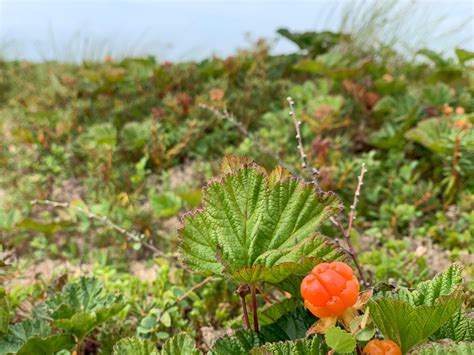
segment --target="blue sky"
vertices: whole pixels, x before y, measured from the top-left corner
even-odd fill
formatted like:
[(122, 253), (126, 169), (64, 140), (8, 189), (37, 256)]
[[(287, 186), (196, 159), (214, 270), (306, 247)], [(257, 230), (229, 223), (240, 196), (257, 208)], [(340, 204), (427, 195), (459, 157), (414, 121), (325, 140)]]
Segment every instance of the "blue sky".
[[(0, 0), (0, 41), (4, 55), (10, 58), (24, 58), (32, 60), (55, 59), (80, 60), (85, 57), (101, 57), (109, 53), (115, 56), (152, 54), (164, 60), (200, 59), (213, 54), (224, 56), (231, 54), (238, 48), (248, 47), (252, 40), (261, 37), (267, 38), (273, 43), (275, 52), (286, 52), (294, 50), (293, 46), (284, 40), (276, 40), (275, 29), (282, 26), (295, 30), (317, 30), (328, 29), (337, 30), (340, 26), (343, 9), (348, 1), (312, 1), (272, 1), (268, 0), (240, 1), (120, 1), (99, 0), (89, 1), (66, 0), (62, 1), (40, 0), (33, 1), (13, 0)], [(427, 45), (437, 50), (451, 50), (456, 44), (474, 51), (474, 1), (457, 0), (435, 1), (418, 1), (418, 18), (414, 17), (414, 32), (424, 31)], [(462, 29), (442, 38), (437, 35), (456, 28), (463, 23)], [(430, 18), (427, 22), (416, 27), (416, 22)]]

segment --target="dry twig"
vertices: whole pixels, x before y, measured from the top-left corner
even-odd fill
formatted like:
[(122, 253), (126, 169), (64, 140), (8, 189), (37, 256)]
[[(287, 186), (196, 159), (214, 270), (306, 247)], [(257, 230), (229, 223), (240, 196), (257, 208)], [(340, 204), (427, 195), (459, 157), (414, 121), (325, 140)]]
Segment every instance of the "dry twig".
[(356, 216), (355, 213), (360, 194), (360, 191), (363, 184), (363, 180), (364, 176), (367, 171), (365, 165), (365, 163), (362, 163), (361, 172), (359, 176), (358, 177), (358, 182), (354, 195), (354, 197), (352, 205), (350, 206), (351, 210), (349, 216), (349, 225), (347, 230), (347, 234), (350, 236), (352, 228), (353, 222)]
[(309, 165), (306, 153), (305, 152), (303, 144), (301, 130), (301, 126), (302, 122), (298, 120), (296, 116), (294, 100), (289, 96), (287, 99), (290, 109), (289, 115), (293, 118), (295, 128), (296, 132), (297, 146), (300, 156), (302, 160), (302, 167), (308, 171), (312, 177), (312, 181), (316, 188), (320, 194), (322, 190), (319, 184), (319, 180), (320, 174), (319, 170)]
[(67, 202), (62, 202), (47, 200), (35, 200), (31, 201), (31, 205), (42, 205), (51, 206), (55, 208), (68, 208), (77, 211), (86, 215), (90, 219), (95, 220), (113, 229), (122, 235), (126, 237), (129, 241), (133, 242), (137, 242), (141, 244), (146, 248), (152, 252), (157, 256), (167, 259), (174, 265), (178, 267), (182, 267), (177, 259), (167, 254), (160, 250), (152, 244), (145, 240), (145, 235), (135, 232), (131, 232), (127, 230), (116, 224), (109, 219), (105, 216), (101, 216), (93, 213), (86, 209), (79, 206), (73, 205)]
[(353, 260), (355, 264), (361, 279), (365, 287), (370, 286), (364, 274), (362, 267), (361, 267), (351, 239), (351, 233), (354, 219), (356, 218), (355, 213), (359, 198), (364, 176), (367, 171), (364, 163), (362, 163), (361, 172), (358, 178), (358, 183), (355, 191), (352, 205), (350, 206), (351, 210), (349, 214), (349, 224), (347, 230), (343, 227), (341, 222), (337, 219), (332, 217), (330, 218), (331, 222), (337, 226), (340, 230), (348, 246), (349, 250), (346, 250)]

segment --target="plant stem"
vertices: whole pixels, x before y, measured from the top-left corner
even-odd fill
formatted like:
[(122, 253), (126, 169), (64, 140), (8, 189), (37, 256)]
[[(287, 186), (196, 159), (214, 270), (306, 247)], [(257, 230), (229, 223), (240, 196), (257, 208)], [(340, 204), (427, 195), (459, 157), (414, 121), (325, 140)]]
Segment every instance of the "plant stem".
[(257, 308), (256, 294), (256, 290), (255, 285), (250, 285), (251, 298), (252, 304), (253, 317), (254, 327), (255, 332), (259, 333), (258, 315)]
[(81, 339), (77, 341), (76, 348), (76, 355), (82, 355), (82, 339)]
[(355, 264), (361, 279), (365, 287), (369, 287), (370, 285), (366, 278), (365, 277), (363, 270), (358, 260), (357, 253), (356, 253), (354, 248), (350, 237), (347, 232), (344, 228), (339, 220), (331, 217), (331, 221), (336, 225), (338, 226), (348, 246), (349, 250), (346, 250), (354, 262), (354, 264)]
[(246, 295), (248, 294), (249, 289), (248, 285), (240, 285), (237, 291), (241, 299), (241, 303), (243, 311), (243, 314), (247, 328), (247, 329), (251, 329), (250, 322), (248, 314), (246, 299)]

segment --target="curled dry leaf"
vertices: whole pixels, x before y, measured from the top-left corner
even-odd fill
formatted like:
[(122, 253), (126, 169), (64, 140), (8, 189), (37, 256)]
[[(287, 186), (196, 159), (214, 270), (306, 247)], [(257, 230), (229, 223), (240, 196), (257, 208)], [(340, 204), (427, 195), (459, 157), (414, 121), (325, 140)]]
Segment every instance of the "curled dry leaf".
[(308, 336), (315, 334), (323, 334), (327, 331), (326, 330), (335, 326), (337, 322), (337, 317), (324, 317), (326, 318), (321, 318), (316, 322), (311, 327), (306, 333), (307, 337)]

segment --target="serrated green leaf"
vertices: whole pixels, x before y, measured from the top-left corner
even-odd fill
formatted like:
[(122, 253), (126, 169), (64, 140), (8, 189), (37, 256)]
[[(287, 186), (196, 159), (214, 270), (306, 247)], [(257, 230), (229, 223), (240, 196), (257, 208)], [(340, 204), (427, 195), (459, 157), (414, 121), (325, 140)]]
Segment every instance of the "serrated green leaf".
[(56, 335), (53, 335), (46, 338), (42, 338), (37, 336), (30, 337), (17, 353), (17, 355), (29, 355), (33, 354), (38, 355), (52, 355), (62, 350), (69, 350), (75, 345), (75, 340), (73, 336), (69, 334), (60, 334)]
[(469, 315), (463, 310), (459, 310), (456, 314), (449, 319), (432, 337), (434, 339), (450, 339), (456, 341), (474, 341), (474, 319), (473, 315)]
[(344, 353), (349, 353), (354, 351), (356, 345), (356, 341), (351, 334), (345, 331), (338, 327), (332, 327), (326, 331), (325, 336), (325, 340), (328, 346), (332, 349), (337, 352)]
[(123, 302), (123, 297), (112, 295), (105, 292), (103, 283), (98, 279), (94, 277), (81, 277), (78, 281), (67, 285), (64, 287), (63, 291), (50, 297), (46, 303), (50, 310), (53, 319), (67, 318), (72, 316), (75, 312), (90, 312), (109, 307)]
[(456, 140), (459, 140), (459, 148), (462, 154), (466, 154), (470, 157), (473, 153), (474, 149), (474, 133), (472, 129), (464, 130), (455, 126), (454, 124), (456, 120), (469, 120), (474, 115), (460, 115), (448, 117), (427, 119), (422, 121), (414, 128), (405, 133), (405, 138), (420, 144), (435, 153), (445, 156), (452, 154)]
[(249, 330), (240, 330), (231, 336), (225, 336), (217, 341), (209, 354), (216, 355), (236, 355), (245, 354), (255, 347), (261, 346), (268, 342), (274, 342), (294, 340), (306, 337), (306, 332), (313, 323), (315, 322), (316, 318), (302, 307), (298, 307), (293, 311), (279, 317), (277, 321), (271, 324), (262, 327), (259, 334)]
[(200, 354), (199, 350), (196, 348), (194, 340), (192, 337), (186, 334), (179, 334), (168, 339), (165, 343), (161, 352), (162, 355), (179, 355), (183, 354), (190, 355), (196, 355)]
[(117, 342), (113, 348), (113, 354), (116, 355), (159, 355), (159, 352), (156, 347), (154, 343), (148, 340), (140, 339), (136, 337), (131, 337), (129, 338), (124, 338)]
[(417, 306), (422, 305), (435, 305), (437, 299), (441, 296), (449, 295), (453, 292), (463, 283), (462, 274), (462, 269), (458, 264), (453, 264), (445, 271), (438, 274), (431, 280), (420, 283), (412, 293), (413, 299), (413, 304)]
[(51, 297), (46, 303), (52, 318), (54, 319), (57, 326), (73, 334), (80, 339), (81, 339), (91, 331), (117, 314), (126, 306), (122, 297), (108, 294), (105, 291), (102, 283), (96, 278), (91, 278), (83, 277), (76, 282), (66, 285), (62, 292)]
[(233, 157), (227, 157), (223, 163), (223, 170), (226, 174), (220, 179), (209, 184), (203, 198), (204, 208), (184, 217), (184, 225), (180, 232), (182, 241), (181, 252), (185, 262), (194, 270), (203, 274), (219, 274), (223, 272), (244, 283), (255, 283), (261, 281), (276, 283), (281, 282), (294, 273), (304, 273), (321, 260), (335, 260), (343, 257), (342, 251), (322, 236), (313, 231), (342, 207), (339, 199), (333, 193), (318, 195), (314, 186), (292, 178), (286, 170), (279, 168), (269, 174), (253, 163)]
[(302, 304), (298, 299), (294, 298), (288, 298), (282, 300), (267, 307), (263, 309), (259, 310), (258, 314), (259, 324), (263, 326), (274, 323), (280, 318), (285, 315), (285, 314), (294, 310)]
[(423, 342), (444, 324), (459, 308), (463, 301), (463, 295), (461, 291), (457, 290), (449, 295), (438, 298), (436, 305), (432, 305), (412, 306), (409, 302), (398, 299), (385, 297), (369, 301), (370, 314), (376, 325), (385, 337), (394, 341), (399, 345), (404, 353), (408, 351), (413, 347)]
[(251, 354), (256, 355), (265, 355), (269, 354), (284, 355), (304, 355), (309, 354), (313, 355), (326, 354), (327, 352), (327, 348), (320, 339), (314, 337), (311, 339), (300, 339), (295, 341), (291, 341), (281, 342), (271, 344), (267, 344), (263, 346), (255, 348), (251, 350)]
[(458, 343), (450, 341), (442, 341), (444, 342), (428, 343), (415, 349), (409, 354), (418, 355), (467, 355), (474, 354), (474, 342), (460, 342)]
[(261, 328), (261, 333), (265, 340), (271, 342), (291, 340), (295, 340), (306, 336), (306, 332), (317, 319), (308, 311), (304, 307), (300, 306), (293, 311), (286, 314), (281, 317), (275, 322), (266, 326)]
[(230, 336), (225, 336), (221, 338), (216, 342), (214, 346), (208, 353), (208, 355), (237, 355), (246, 354), (250, 352), (250, 350), (254, 348), (264, 344), (264, 341), (262, 336), (250, 330), (238, 330), (234, 335)]
[[(408, 302), (413, 306), (428, 305), (435, 305), (438, 298), (444, 295), (448, 295), (456, 290), (463, 283), (462, 274), (462, 267), (456, 264), (452, 264), (446, 271), (440, 273), (431, 280), (420, 283), (414, 291), (409, 291), (403, 288), (397, 293), (399, 298)], [(430, 338), (435, 339), (443, 339), (448, 338), (456, 341), (469, 340), (474, 340), (474, 323), (472, 319), (468, 317), (465, 311), (460, 309)]]
[(88, 333), (96, 327), (99, 323), (95, 314), (91, 313), (76, 313), (69, 319), (60, 319), (55, 321), (55, 325), (61, 329), (71, 333), (81, 339)]
[(50, 333), (51, 329), (45, 320), (34, 319), (36, 320), (27, 320), (9, 327), (7, 333), (0, 337), (0, 354), (15, 353), (20, 350), (23, 345), (28, 341), (28, 339), (35, 336), (43, 338), (47, 337)]

